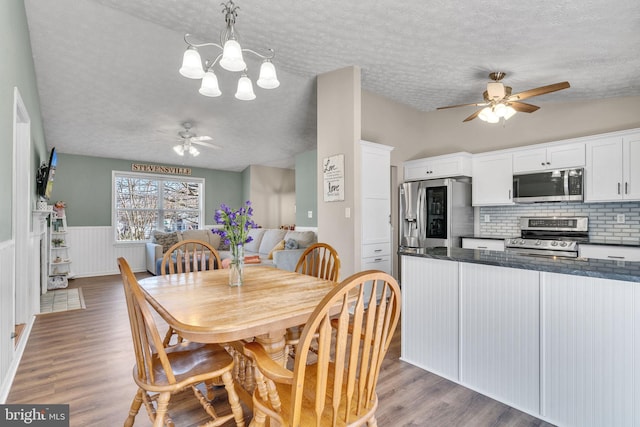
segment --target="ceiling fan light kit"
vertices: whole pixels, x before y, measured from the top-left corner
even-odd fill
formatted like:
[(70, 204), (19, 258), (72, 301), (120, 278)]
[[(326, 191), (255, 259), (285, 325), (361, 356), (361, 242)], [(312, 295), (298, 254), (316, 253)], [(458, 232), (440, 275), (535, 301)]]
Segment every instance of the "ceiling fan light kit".
[(185, 122), (181, 125), (185, 128), (177, 133), (182, 138), (181, 142), (173, 147), (173, 149), (178, 155), (183, 156), (187, 153), (194, 157), (198, 156), (201, 152), (192, 144), (196, 144), (215, 149), (220, 149), (219, 146), (206, 142), (212, 140), (212, 138), (208, 136), (198, 136), (190, 130), (193, 126), (191, 122)]
[[(190, 34), (185, 34), (184, 39), (188, 46), (183, 56), (183, 61), (179, 73), (185, 77), (193, 79), (203, 79), (198, 93), (205, 96), (216, 97), (222, 94), (213, 68), (217, 63), (227, 71), (243, 73), (238, 81), (238, 85), (235, 97), (241, 100), (252, 100), (256, 98), (251, 81), (247, 74), (247, 66), (243, 56), (243, 52), (252, 54), (262, 59), (257, 85), (264, 89), (275, 89), (281, 84), (278, 80), (275, 67), (271, 60), (275, 57), (274, 49), (266, 49), (270, 52), (267, 56), (250, 49), (242, 48), (238, 40), (235, 24), (238, 8), (232, 0), (228, 0), (224, 5), (222, 12), (225, 16), (226, 28), (221, 32), (220, 43), (211, 42), (200, 44), (194, 44), (189, 41)], [(198, 48), (207, 46), (213, 46), (221, 51), (213, 61), (208, 59), (203, 63)]]
[(470, 121), (477, 117), (486, 122), (494, 124), (499, 123), (500, 119), (507, 120), (514, 116), (518, 112), (532, 113), (540, 108), (536, 106), (519, 101), (524, 99), (549, 93), (568, 88), (570, 87), (569, 82), (562, 82), (536, 88), (514, 94), (512, 94), (512, 87), (504, 85), (501, 81), (507, 74), (500, 71), (488, 74), (491, 81), (487, 83), (487, 88), (483, 94), (484, 102), (440, 107), (437, 109), (444, 109), (471, 106), (484, 107), (466, 118), (463, 122)]

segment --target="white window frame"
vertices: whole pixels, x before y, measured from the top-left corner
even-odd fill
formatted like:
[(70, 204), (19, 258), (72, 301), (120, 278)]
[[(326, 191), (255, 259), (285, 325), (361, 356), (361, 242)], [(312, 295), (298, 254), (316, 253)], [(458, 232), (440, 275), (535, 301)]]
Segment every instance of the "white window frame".
[[(183, 182), (196, 183), (200, 185), (199, 204), (199, 217), (198, 228), (200, 229), (204, 227), (205, 204), (205, 179), (189, 176), (184, 176), (160, 174), (154, 174), (114, 170), (112, 173), (112, 194), (111, 198), (112, 214), (112, 223), (113, 237), (116, 244), (144, 243), (151, 240), (118, 240), (117, 232), (116, 197), (116, 184), (115, 186), (116, 177), (131, 177), (139, 179), (145, 179), (159, 181), (179, 181)], [(161, 197), (162, 191), (159, 189), (158, 217), (158, 222), (161, 221), (163, 211), (162, 206), (163, 198)], [(162, 226), (160, 222), (155, 227)]]

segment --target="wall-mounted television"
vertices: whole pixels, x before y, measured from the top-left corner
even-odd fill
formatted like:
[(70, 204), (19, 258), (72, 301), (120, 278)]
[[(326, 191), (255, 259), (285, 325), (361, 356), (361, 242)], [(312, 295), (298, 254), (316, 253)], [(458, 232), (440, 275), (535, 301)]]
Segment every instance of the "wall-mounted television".
[(43, 163), (40, 167), (38, 171), (37, 182), (37, 191), (39, 196), (44, 199), (49, 200), (52, 191), (56, 168), (57, 166), (57, 156), (56, 151), (54, 146), (51, 151), (48, 164)]

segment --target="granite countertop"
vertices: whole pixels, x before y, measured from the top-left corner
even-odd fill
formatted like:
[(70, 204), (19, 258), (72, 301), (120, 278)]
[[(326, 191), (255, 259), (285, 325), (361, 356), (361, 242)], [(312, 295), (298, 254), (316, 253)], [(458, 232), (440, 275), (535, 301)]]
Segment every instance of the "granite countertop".
[(437, 248), (405, 248), (398, 251), (399, 255), (412, 256), (462, 262), (474, 263), (522, 269), (591, 277), (634, 282), (640, 282), (640, 262), (577, 258), (557, 258), (542, 256), (521, 255), (508, 252), (439, 247)]

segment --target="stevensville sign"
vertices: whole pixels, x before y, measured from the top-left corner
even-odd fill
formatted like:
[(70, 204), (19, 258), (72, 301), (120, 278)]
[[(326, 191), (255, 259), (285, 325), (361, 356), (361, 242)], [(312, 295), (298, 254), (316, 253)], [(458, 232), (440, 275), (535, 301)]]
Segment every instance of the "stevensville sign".
[(191, 168), (168, 166), (146, 164), (132, 163), (131, 168), (132, 172), (146, 172), (167, 174), (180, 175), (191, 175), (192, 173)]

